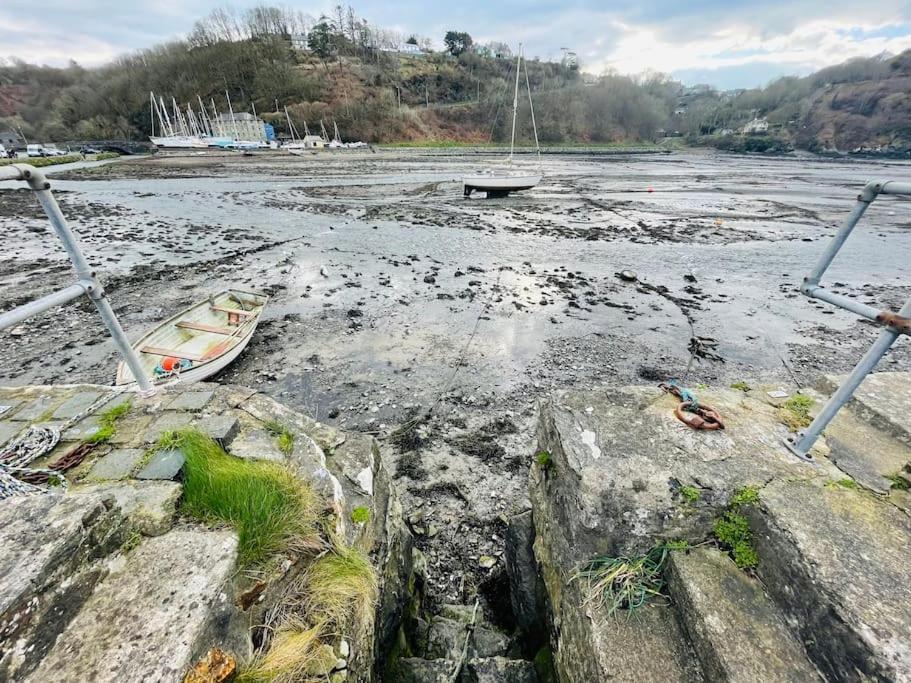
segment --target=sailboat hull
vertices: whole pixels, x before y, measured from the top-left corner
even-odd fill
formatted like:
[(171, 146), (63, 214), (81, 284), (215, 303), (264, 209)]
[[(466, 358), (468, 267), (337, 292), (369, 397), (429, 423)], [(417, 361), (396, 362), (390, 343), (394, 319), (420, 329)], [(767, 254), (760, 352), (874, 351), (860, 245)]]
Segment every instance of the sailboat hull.
[(542, 175), (514, 175), (506, 176), (484, 175), (468, 176), (463, 178), (463, 192), (466, 197), (477, 191), (486, 193), (488, 197), (505, 197), (510, 193), (533, 188), (542, 180)]

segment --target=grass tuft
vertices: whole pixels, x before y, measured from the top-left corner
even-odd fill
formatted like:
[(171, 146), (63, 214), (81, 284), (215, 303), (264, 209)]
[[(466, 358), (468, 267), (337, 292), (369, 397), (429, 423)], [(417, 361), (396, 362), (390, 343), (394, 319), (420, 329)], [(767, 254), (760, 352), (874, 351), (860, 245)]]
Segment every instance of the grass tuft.
[(117, 421), (128, 413), (131, 409), (132, 405), (130, 401), (125, 401), (103, 412), (99, 416), (100, 429), (84, 440), (89, 443), (104, 443), (110, 440), (115, 434)]
[(859, 489), (860, 487), (855, 480), (848, 478), (843, 478), (836, 480), (830, 480), (825, 483), (825, 487), (830, 488)]
[(549, 451), (543, 450), (536, 454), (535, 458), (538, 465), (543, 471), (549, 471), (554, 465), (553, 458)]
[(737, 509), (744, 505), (759, 503), (758, 486), (745, 486), (735, 491), (730, 500), (729, 504), (732, 509)]
[(758, 565), (758, 556), (752, 545), (752, 535), (747, 518), (735, 511), (729, 510), (716, 520), (714, 526), (714, 534), (719, 543), (730, 552), (737, 566), (742, 569), (749, 569)]
[(237, 683), (314, 683), (326, 681), (325, 673), (331, 670), (336, 661), (335, 653), (321, 641), (321, 627), (309, 627), (298, 620), (293, 620), (281, 627), (276, 633), (267, 652), (258, 655), (248, 667), (237, 676)]
[(588, 596), (585, 600), (586, 604), (593, 603), (597, 609), (606, 608), (609, 616), (622, 609), (632, 612), (641, 607), (650, 599), (661, 595), (661, 591), (664, 586), (663, 571), (664, 565), (670, 550), (678, 549), (679, 541), (671, 544), (660, 544), (653, 547), (644, 555), (625, 557), (598, 556), (586, 562), (576, 570), (570, 580), (585, 580), (588, 584)]
[(179, 448), (185, 456), (182, 513), (206, 523), (227, 522), (235, 528), (239, 536), (238, 565), (246, 566), (259, 564), (278, 553), (293, 550), (310, 550), (320, 547), (317, 498), (311, 488), (286, 467), (273, 463), (246, 461), (229, 455), (212, 439), (195, 429), (166, 433), (159, 441), (155, 448)]
[(686, 485), (680, 487), (679, 492), (686, 505), (694, 505), (701, 499), (701, 489), (691, 486)]
[(360, 506), (353, 509), (351, 513), (351, 519), (354, 523), (361, 524), (367, 523), (370, 519), (370, 509), (364, 506)]
[(888, 475), (885, 476), (891, 483), (891, 488), (897, 490), (907, 490), (911, 489), (911, 483), (899, 473)]
[(287, 426), (275, 420), (270, 420), (264, 425), (269, 434), (277, 439), (277, 445), (280, 451), (286, 455), (290, 455), (293, 451), (294, 447), (294, 435)]
[(745, 393), (750, 392), (752, 388), (747, 382), (743, 381), (737, 381), (730, 385), (732, 389), (739, 390)]
[(778, 419), (792, 431), (796, 431), (810, 425), (812, 421), (810, 411), (815, 404), (815, 400), (810, 397), (800, 394), (795, 394), (782, 404), (777, 413)]
[(337, 547), (313, 562), (307, 569), (302, 578), (302, 590), (298, 591), (302, 598), (304, 611), (312, 621), (333, 626), (341, 630), (356, 625), (365, 626), (372, 622), (378, 591), (377, 578), (369, 559), (360, 551), (354, 548)]

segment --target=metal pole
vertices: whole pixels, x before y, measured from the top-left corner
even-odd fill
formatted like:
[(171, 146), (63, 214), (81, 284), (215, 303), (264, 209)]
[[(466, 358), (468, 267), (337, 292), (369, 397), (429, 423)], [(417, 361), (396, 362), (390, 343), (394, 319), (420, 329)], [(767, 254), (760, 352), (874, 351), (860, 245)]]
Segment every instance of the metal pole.
[(0, 315), (0, 330), (6, 329), (38, 314), (64, 304), (86, 294), (92, 282), (80, 282), (64, 289), (18, 307)]
[[(888, 326), (883, 331), (849, 376), (827, 403), (808, 428), (797, 435), (794, 441), (786, 441), (785, 444), (791, 452), (806, 461), (812, 461), (808, 454), (816, 440), (841, 408), (850, 400), (854, 392), (887, 352), (901, 333)], [(907, 318), (911, 313), (911, 299), (909, 299), (898, 314)]]
[(130, 370), (142, 393), (151, 395), (155, 390), (144, 371), (138, 357), (129, 342), (107, 299), (103, 288), (97, 280), (80, 247), (77, 238), (68, 225), (56, 201), (50, 191), (50, 184), (42, 172), (29, 166), (19, 167), (21, 175), (35, 192), (38, 200), (55, 230), (76, 270), (80, 285), (85, 287), (86, 293), (95, 305), (117, 348)]

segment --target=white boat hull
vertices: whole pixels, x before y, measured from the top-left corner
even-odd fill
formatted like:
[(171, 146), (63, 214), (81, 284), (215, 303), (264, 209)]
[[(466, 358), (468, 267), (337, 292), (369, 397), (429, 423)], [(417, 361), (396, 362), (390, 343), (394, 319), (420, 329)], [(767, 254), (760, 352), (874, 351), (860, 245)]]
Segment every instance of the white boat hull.
[[(164, 322), (138, 340), (133, 346), (148, 377), (156, 384), (171, 383), (177, 381), (184, 383), (201, 381), (216, 374), (232, 363), (249, 344), (268, 299), (266, 295), (235, 290), (227, 290), (182, 311)], [(167, 357), (190, 360), (190, 366), (175, 374), (161, 374), (155, 370)], [(118, 367), (116, 385), (134, 384), (134, 377), (129, 368), (122, 361)], [(239, 308), (233, 304), (240, 299), (250, 308)], [(237, 324), (230, 323), (232, 317), (237, 318)]]
[(470, 196), (474, 191), (486, 192), (488, 197), (495, 196), (506, 196), (511, 192), (515, 192), (532, 188), (541, 182), (542, 176), (529, 174), (527, 175), (485, 175), (467, 176), (463, 178), (463, 192), (465, 196)]
[(195, 136), (171, 136), (167, 137), (149, 137), (150, 141), (158, 147), (165, 149), (204, 149), (208, 147), (207, 142), (200, 138)]

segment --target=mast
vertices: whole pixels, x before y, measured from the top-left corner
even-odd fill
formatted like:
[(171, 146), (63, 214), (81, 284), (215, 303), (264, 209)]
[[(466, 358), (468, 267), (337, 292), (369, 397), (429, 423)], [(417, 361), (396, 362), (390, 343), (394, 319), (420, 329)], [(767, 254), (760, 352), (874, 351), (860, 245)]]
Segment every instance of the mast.
[(155, 123), (154, 100), (154, 93), (150, 90), (150, 110), (151, 128), (151, 132), (150, 137), (155, 137)]
[(529, 78), (527, 68), (527, 60), (523, 65), (529, 102), (531, 116), (531, 120), (533, 125), (534, 138), (536, 147), (536, 153), (540, 163), (540, 148), (536, 126), (535, 116), (534, 112), (531, 92)]
[(516, 76), (514, 96), (511, 140), (509, 160), (510, 165), (513, 161), (516, 126), (518, 103), (519, 72), (522, 56), (522, 45), (520, 42), (518, 52), (516, 68)]
[(174, 137), (175, 133), (162, 96), (159, 96), (159, 117), (165, 117), (161, 122), (163, 131), (167, 130), (166, 136)]
[(305, 136), (309, 137), (310, 136), (310, 132), (308, 128), (306, 120), (304, 120), (304, 126)]
[(334, 130), (334, 141), (341, 142), (339, 131), (337, 124), (337, 123), (334, 118), (333, 120)]
[(292, 140), (292, 143), (296, 141), (295, 136), (295, 131), (286, 105), (284, 109), (286, 116), (287, 121)]
[(327, 132), (322, 119), (320, 119), (320, 123), (321, 133), (322, 138), (327, 142), (329, 141)]
[(200, 96), (197, 93), (197, 99), (200, 109), (200, 116), (202, 123), (206, 130), (206, 134), (210, 137), (214, 136), (213, 129)]
[(239, 138), (236, 121), (231, 103), (229, 96), (227, 88), (225, 91), (227, 103), (228, 103), (230, 115), (234, 132), (234, 137), (235, 143)]

